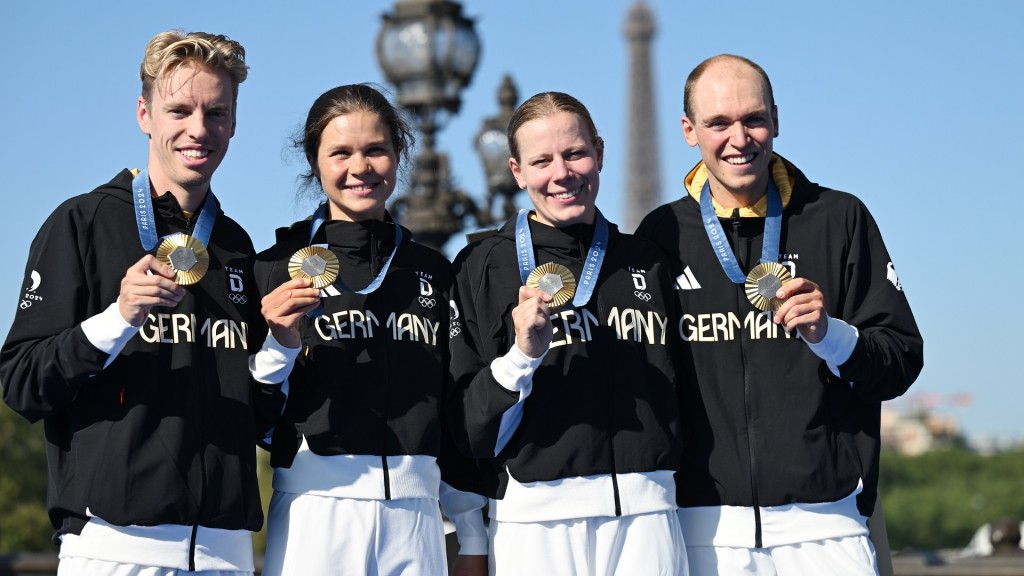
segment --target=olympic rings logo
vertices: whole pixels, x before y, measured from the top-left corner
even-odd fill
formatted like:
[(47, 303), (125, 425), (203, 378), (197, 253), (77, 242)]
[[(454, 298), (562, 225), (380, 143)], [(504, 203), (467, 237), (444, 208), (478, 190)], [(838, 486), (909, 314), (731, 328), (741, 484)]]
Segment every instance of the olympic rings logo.
[(450, 338), (454, 338), (458, 336), (461, 332), (461, 328), (457, 326), (452, 326), (449, 334)]
[(28, 300), (22, 300), (19, 305), (20, 310), (21, 309), (26, 309), (32, 306), (32, 302)]
[(649, 293), (645, 292), (637, 290), (638, 291), (634, 291), (634, 295), (639, 299), (645, 302), (649, 302), (653, 296)]
[(233, 303), (238, 304), (243, 304), (247, 303), (247, 296), (243, 294), (230, 293), (229, 298)]
[(434, 298), (430, 298), (419, 296), (418, 299), (420, 305), (426, 308), (432, 308), (436, 306), (436, 301)]

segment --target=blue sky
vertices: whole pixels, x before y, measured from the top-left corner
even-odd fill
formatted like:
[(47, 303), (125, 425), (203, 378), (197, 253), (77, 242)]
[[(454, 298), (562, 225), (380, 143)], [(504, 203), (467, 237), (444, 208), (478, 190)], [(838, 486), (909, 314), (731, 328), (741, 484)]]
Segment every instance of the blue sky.
[[(663, 202), (681, 194), (683, 176), (700, 157), (681, 136), (682, 88), (687, 73), (703, 58), (728, 51), (760, 62), (772, 78), (782, 131), (774, 149), (798, 165), (810, 179), (860, 196), (879, 223), (925, 339), (926, 363), (911, 393), (939, 398), (939, 410), (955, 415), (969, 434), (1023, 437), (1024, 377), (1016, 363), (1024, 354), (1024, 266), (1014, 260), (1020, 237), (1014, 206), (1024, 191), (1024, 117), (1021, 113), (1024, 1), (870, 0), (843, 3), (797, 0), (771, 3), (737, 0), (727, 3), (647, 0), (658, 21), (653, 48), (657, 124)], [(393, 2), (335, 0), (331, 2), (186, 4), (146, 3), (0, 2), (0, 61), (4, 151), (0, 158), (4, 197), (11, 205), (0, 236), (0, 336), (5, 336), (19, 300), (28, 245), (44, 218), (65, 198), (91, 190), (123, 168), (144, 165), (147, 141), (134, 120), (139, 64), (148, 38), (170, 27), (224, 33), (246, 45), (251, 72), (240, 90), (238, 130), (212, 185), (226, 212), (248, 229), (258, 249), (271, 244), (274, 229), (310, 214), (313, 205), (295, 201), (295, 177), (303, 167), (286, 147), (317, 95), (338, 84), (384, 81), (372, 49), (384, 14)], [(484, 173), (471, 143), (484, 118), (497, 113), (496, 93), (503, 74), (511, 74), (523, 98), (544, 90), (566, 90), (588, 106), (607, 144), (599, 207), (614, 222), (624, 215), (628, 62), (623, 26), (631, 0), (465, 0), (463, 12), (476, 19), (483, 53), (461, 111), (439, 135), (439, 148), (449, 153), (456, 184), (480, 199), (484, 193)], [(972, 405), (954, 408), (941, 400), (957, 393), (971, 393)]]

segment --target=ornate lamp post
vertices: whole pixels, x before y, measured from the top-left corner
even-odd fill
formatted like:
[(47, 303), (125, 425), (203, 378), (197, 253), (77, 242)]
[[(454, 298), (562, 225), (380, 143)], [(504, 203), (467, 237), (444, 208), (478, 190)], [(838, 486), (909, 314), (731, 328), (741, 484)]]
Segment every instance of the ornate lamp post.
[(447, 157), (435, 151), (435, 135), (450, 115), (458, 112), (461, 103), (460, 92), (470, 81), (478, 60), (480, 48), (473, 21), (461, 15), (461, 4), (448, 0), (397, 0), (392, 13), (383, 15), (383, 25), (377, 37), (376, 54), (387, 81), (397, 88), (397, 104), (412, 112), (420, 133), (420, 151), (417, 155), (410, 188), (405, 196), (397, 200), (392, 207), (400, 216), (403, 223), (425, 244), (441, 249), (451, 235), (462, 229), (464, 218), (478, 215), (478, 210), (470, 197), (463, 192), (452, 188), (448, 173)]
[(514, 197), (520, 189), (508, 165), (510, 151), (506, 134), (508, 125), (518, 100), (517, 89), (510, 76), (506, 73), (497, 93), (500, 109), (498, 115), (485, 119), (482, 126), (475, 139), (475, 147), (482, 160), (487, 182), (488, 193), (484, 211), (488, 216), (492, 213), (492, 206), (497, 197), (502, 198), (501, 215), (497, 218), (504, 221), (516, 212)]

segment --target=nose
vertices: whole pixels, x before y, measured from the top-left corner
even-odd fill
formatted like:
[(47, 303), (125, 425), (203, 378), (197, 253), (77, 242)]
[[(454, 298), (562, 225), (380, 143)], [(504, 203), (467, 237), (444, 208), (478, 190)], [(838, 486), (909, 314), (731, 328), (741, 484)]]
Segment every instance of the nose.
[(571, 171), (567, 161), (560, 156), (556, 156), (552, 163), (552, 178), (557, 181), (565, 179), (570, 176)]
[(205, 136), (208, 132), (207, 119), (206, 115), (201, 112), (196, 112), (189, 117), (188, 128), (188, 133), (192, 138), (199, 139)]
[(368, 156), (358, 152), (352, 155), (349, 163), (350, 171), (356, 174), (364, 174), (372, 171), (372, 166)]
[(749, 135), (746, 126), (741, 122), (737, 122), (730, 128), (729, 141), (733, 146), (738, 148), (746, 145), (749, 139)]

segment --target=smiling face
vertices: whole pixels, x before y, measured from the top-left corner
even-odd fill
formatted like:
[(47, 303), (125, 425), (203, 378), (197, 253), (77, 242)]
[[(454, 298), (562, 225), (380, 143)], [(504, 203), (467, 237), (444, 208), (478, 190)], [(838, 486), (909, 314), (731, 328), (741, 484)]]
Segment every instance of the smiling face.
[(394, 190), (397, 178), (398, 156), (387, 127), (376, 113), (364, 110), (356, 110), (349, 113), (337, 116), (328, 123), (322, 132), (317, 156), (313, 165), (313, 172), (319, 180), (328, 199), (331, 219), (357, 221), (370, 219), (383, 220), (385, 213), (385, 203)]
[(771, 101), (762, 78), (753, 68), (739, 61), (724, 59), (710, 65), (695, 85), (692, 97), (694, 118), (684, 117), (681, 121), (687, 144), (699, 147), (702, 159), (707, 169), (709, 182), (714, 198), (727, 208), (750, 206), (766, 192), (774, 137), (778, 136), (777, 110)]
[(599, 188), (599, 174), (603, 161), (603, 142), (600, 138), (593, 142), (586, 124), (577, 114), (559, 111), (549, 116), (538, 117), (523, 123), (514, 134), (518, 147), (519, 159), (510, 157), (510, 167), (520, 187), (526, 189), (535, 208), (537, 220), (550, 226), (559, 227), (580, 223), (593, 223), (596, 211), (595, 204)]
[(158, 80), (149, 102), (140, 96), (137, 106), (137, 120), (141, 130), (149, 136), (148, 173), (156, 194), (169, 190), (186, 210), (194, 209), (204, 197), (213, 174), (225, 156), (235, 127), (235, 109), (232, 81), (225, 71), (212, 72), (186, 63), (178, 68), (168, 77)]

